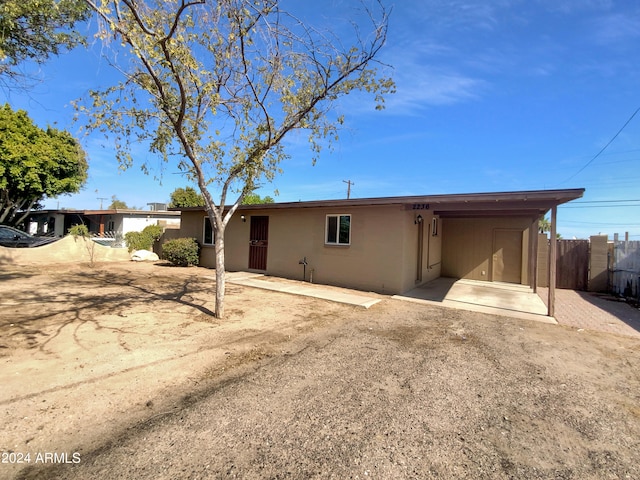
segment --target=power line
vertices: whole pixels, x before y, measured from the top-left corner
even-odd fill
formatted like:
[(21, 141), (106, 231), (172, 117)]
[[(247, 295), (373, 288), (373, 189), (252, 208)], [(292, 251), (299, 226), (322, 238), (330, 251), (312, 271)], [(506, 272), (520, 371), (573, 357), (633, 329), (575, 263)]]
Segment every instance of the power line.
[(559, 208), (567, 209), (568, 208), (605, 208), (628, 207), (640, 207), (640, 203), (626, 203), (629, 202), (640, 202), (640, 199), (626, 199), (622, 200), (605, 200), (583, 201), (576, 201), (569, 203), (571, 204), (560, 205)]
[(577, 225), (596, 225), (615, 226), (636, 227), (640, 227), (640, 224), (630, 224), (627, 222), (617, 222), (619, 223), (611, 222), (589, 222), (569, 220), (564, 220), (560, 223), (564, 224)]
[(568, 178), (559, 184), (565, 183), (575, 177), (579, 174), (585, 169), (603, 153), (606, 149), (618, 136), (626, 127), (636, 115), (640, 110), (640, 106), (629, 118), (625, 123), (619, 130), (603, 148), (592, 158), (581, 168), (573, 175)]
[(572, 208), (576, 209), (581, 208), (583, 209), (588, 208), (605, 208), (628, 207), (640, 207), (640, 204), (619, 204), (617, 205), (591, 205), (573, 206), (569, 205), (567, 206), (561, 205), (563, 206), (559, 206), (559, 208), (567, 209)]
[(576, 201), (570, 202), (573, 204), (601, 203), (605, 203), (632, 202), (640, 202), (640, 199), (623, 199), (621, 200), (605, 200), (583, 201)]

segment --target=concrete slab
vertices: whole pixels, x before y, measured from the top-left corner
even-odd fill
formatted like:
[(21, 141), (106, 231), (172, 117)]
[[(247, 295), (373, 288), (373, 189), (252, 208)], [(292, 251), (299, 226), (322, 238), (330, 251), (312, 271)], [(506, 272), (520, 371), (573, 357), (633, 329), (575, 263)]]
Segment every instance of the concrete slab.
[(514, 284), (494, 282), (488, 282), (441, 277), (416, 288), (402, 295), (396, 295), (391, 298), (454, 308), (534, 320), (556, 324), (556, 320), (552, 317), (547, 316), (547, 308), (542, 299), (527, 286)]
[(297, 295), (307, 296), (360, 307), (364, 308), (368, 308), (379, 302), (383, 297), (374, 293), (367, 293), (336, 287), (313, 284), (305, 282), (275, 277), (270, 276), (266, 277), (262, 274), (247, 272), (227, 272), (226, 279), (228, 283), (275, 291)]

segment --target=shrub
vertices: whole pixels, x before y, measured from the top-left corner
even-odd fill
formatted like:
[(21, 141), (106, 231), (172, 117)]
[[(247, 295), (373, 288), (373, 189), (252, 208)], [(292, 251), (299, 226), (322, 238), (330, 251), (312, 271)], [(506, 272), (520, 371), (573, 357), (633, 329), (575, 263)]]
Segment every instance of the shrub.
[(162, 257), (177, 266), (187, 266), (198, 265), (199, 261), (199, 246), (195, 238), (179, 238), (165, 242), (162, 247)]
[(147, 225), (142, 231), (143, 234), (148, 235), (152, 239), (152, 243), (157, 242), (155, 241), (159, 240), (163, 233), (164, 228), (160, 225)]
[(150, 248), (151, 243), (149, 237), (145, 235), (141, 232), (127, 232), (124, 237), (126, 246), (127, 245), (129, 252), (140, 250), (146, 250)]
[(138, 250), (151, 250), (154, 244), (161, 236), (163, 232), (163, 227), (159, 225), (149, 225), (140, 232), (129, 232), (125, 234), (124, 239), (129, 251), (130, 252)]
[(80, 237), (89, 237), (89, 231), (87, 226), (83, 224), (79, 224), (71, 227), (68, 231), (69, 234), (74, 236), (75, 238)]

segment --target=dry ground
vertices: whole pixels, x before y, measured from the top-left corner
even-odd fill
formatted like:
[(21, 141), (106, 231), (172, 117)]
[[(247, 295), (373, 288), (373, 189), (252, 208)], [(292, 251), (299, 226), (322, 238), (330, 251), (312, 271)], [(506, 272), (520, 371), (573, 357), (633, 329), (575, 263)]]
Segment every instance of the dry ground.
[(0, 269), (0, 414), (0, 478), (139, 479), (262, 478), (483, 478), (604, 479), (640, 478), (640, 340), (476, 313), (444, 309), (387, 299), (367, 310), (279, 293), (228, 285), (227, 319), (218, 322), (210, 317), (214, 288), (210, 270), (129, 263), (88, 266)]

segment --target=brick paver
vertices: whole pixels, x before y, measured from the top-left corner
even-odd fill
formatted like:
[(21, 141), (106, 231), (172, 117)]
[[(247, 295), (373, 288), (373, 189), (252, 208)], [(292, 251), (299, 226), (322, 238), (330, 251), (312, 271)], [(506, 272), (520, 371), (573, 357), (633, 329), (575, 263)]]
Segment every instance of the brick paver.
[[(595, 330), (640, 338), (640, 310), (624, 302), (613, 299), (609, 297), (588, 292), (584, 292), (562, 289), (556, 289), (555, 306), (555, 317), (559, 324), (581, 329)], [(546, 304), (548, 297), (548, 289), (538, 287), (537, 292)]]

